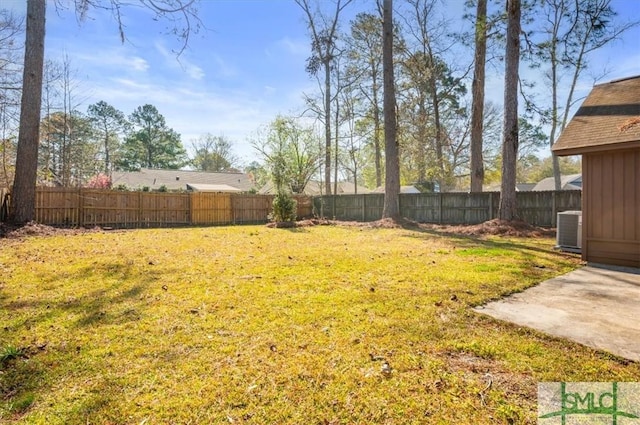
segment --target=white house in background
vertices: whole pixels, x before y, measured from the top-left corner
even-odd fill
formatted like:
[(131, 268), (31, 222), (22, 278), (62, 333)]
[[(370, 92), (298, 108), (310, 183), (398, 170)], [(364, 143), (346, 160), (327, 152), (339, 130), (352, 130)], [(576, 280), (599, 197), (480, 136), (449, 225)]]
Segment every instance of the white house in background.
[(131, 189), (141, 189), (147, 187), (151, 190), (157, 190), (164, 186), (168, 190), (185, 190), (215, 192), (250, 192), (255, 186), (247, 174), (230, 172), (221, 172), (217, 173), (180, 170), (148, 169), (144, 168), (139, 171), (131, 172), (114, 171), (112, 174), (112, 187), (123, 185)]
[[(561, 176), (561, 190), (582, 190), (582, 174), (574, 174), (570, 175), (565, 175)], [(550, 177), (542, 180), (536, 184), (532, 190), (535, 191), (551, 191), (555, 190), (555, 184), (554, 177)]]
[[(337, 195), (346, 194), (366, 194), (371, 193), (371, 190), (361, 186), (356, 186), (351, 182), (338, 182), (337, 189)], [(313, 180), (308, 182), (302, 194), (309, 196), (320, 196), (326, 193), (324, 189), (324, 182), (322, 182)], [(275, 188), (271, 182), (267, 182), (258, 192), (260, 194), (275, 194), (276, 192)], [(331, 187), (333, 192), (334, 185), (332, 182)]]
[[(400, 193), (403, 194), (417, 194), (422, 193), (415, 186), (411, 185), (400, 186)], [(380, 186), (374, 190), (373, 193), (385, 193), (385, 188), (384, 186)]]

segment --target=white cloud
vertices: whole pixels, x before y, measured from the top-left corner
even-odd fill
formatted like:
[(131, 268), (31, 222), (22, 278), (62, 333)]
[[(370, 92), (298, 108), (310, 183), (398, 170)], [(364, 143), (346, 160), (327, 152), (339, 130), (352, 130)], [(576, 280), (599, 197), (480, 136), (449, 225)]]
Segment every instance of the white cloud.
[(112, 68), (120, 70), (132, 70), (138, 72), (145, 72), (149, 70), (150, 66), (147, 60), (137, 55), (130, 55), (125, 52), (123, 48), (118, 48), (106, 49), (99, 54), (95, 54), (95, 52), (89, 52), (79, 51), (76, 46), (73, 52), (72, 65), (76, 66), (81, 65), (89, 67), (101, 68), (102, 72), (106, 68)]
[(302, 56), (308, 56), (310, 52), (310, 48), (309, 41), (305, 39), (293, 39), (286, 37), (278, 41), (279, 46), (293, 55)]
[(139, 57), (131, 57), (130, 59), (129, 57), (130, 64), (131, 66), (134, 70), (143, 72), (148, 70), (149, 66), (148, 62), (144, 59)]
[(191, 78), (197, 80), (202, 79), (205, 75), (204, 70), (200, 67), (189, 61), (186, 57), (186, 51), (180, 57), (176, 57), (176, 54), (167, 49), (162, 42), (156, 42), (155, 45), (156, 50), (160, 53), (164, 60), (166, 65), (173, 69), (179, 68)]
[(234, 150), (246, 164), (255, 159), (256, 155), (248, 139), (260, 126), (269, 122), (279, 111), (255, 94), (239, 90), (208, 88), (199, 85), (195, 88), (189, 87), (183, 83), (167, 84), (151, 81), (144, 81), (127, 78), (112, 78), (98, 83), (93, 86), (92, 99), (87, 102), (92, 103), (103, 100), (121, 110), (127, 115), (134, 111), (137, 107), (148, 103), (154, 105), (167, 121), (167, 125), (179, 133), (184, 145), (188, 150), (191, 146), (191, 141), (206, 133), (226, 135), (234, 144)]
[(227, 61), (226, 61), (220, 56), (216, 54), (211, 54), (210, 59), (213, 63), (216, 69), (216, 73), (219, 77), (228, 78), (234, 77), (238, 75), (238, 71)]
[(203, 78), (205, 75), (205, 73), (203, 69), (197, 66), (191, 65), (186, 68), (186, 71), (189, 76), (193, 79), (199, 80)]

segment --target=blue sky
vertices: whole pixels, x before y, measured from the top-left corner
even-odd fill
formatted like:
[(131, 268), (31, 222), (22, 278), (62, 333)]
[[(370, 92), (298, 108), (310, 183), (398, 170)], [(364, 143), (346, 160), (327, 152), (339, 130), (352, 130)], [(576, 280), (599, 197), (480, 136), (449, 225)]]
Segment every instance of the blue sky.
[[(84, 112), (89, 104), (104, 100), (128, 115), (138, 106), (151, 103), (165, 116), (168, 125), (181, 134), (184, 145), (189, 149), (192, 140), (205, 133), (228, 136), (232, 141), (237, 154), (245, 164), (257, 157), (248, 140), (260, 126), (269, 122), (278, 114), (299, 113), (303, 107), (302, 92), (312, 93), (318, 84), (305, 73), (305, 61), (311, 50), (303, 13), (293, 0), (200, 0), (200, 17), (207, 29), (192, 37), (188, 48), (178, 59), (173, 52), (179, 45), (172, 36), (164, 34), (168, 23), (152, 20), (153, 16), (142, 8), (130, 7), (125, 9), (126, 43), (121, 42), (115, 21), (106, 12), (93, 10), (83, 22), (78, 22), (70, 0), (60, 0), (68, 9), (56, 8), (53, 1), (48, 1), (46, 51), (47, 58), (59, 60), (66, 53), (77, 71), (76, 78), (79, 84), (75, 96), (84, 104), (79, 108)], [(611, 71), (604, 80), (640, 74), (640, 28), (636, 27), (621, 40), (601, 51), (594, 59), (592, 69), (601, 70), (605, 65)], [(640, 0), (615, 0), (614, 5), (623, 17), (640, 20)], [(495, 74), (489, 78), (488, 96), (499, 103), (503, 76)], [(446, 9), (455, 16), (462, 10), (463, 0), (446, 0)], [(357, 0), (350, 12), (351, 17), (356, 11), (373, 8), (373, 0)], [(3, 4), (18, 10), (24, 9), (25, 0), (2, 0)], [(580, 87), (584, 94), (592, 87), (590, 82)]]

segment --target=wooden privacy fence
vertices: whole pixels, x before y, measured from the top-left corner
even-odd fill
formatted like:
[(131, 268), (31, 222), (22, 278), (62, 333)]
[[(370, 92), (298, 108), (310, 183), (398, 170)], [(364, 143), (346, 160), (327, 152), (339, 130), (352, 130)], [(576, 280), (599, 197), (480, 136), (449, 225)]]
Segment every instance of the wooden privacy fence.
[[(419, 222), (446, 224), (477, 224), (497, 217), (500, 196), (499, 192), (485, 192), (481, 193), (438, 193), (400, 194), (400, 215)], [(556, 213), (568, 210), (581, 210), (581, 191), (542, 191), (538, 192), (517, 192), (518, 216), (532, 225), (556, 227)], [(363, 194), (361, 195), (346, 195), (314, 197), (314, 210), (319, 214), (341, 220), (366, 221), (375, 221), (382, 217), (384, 194)]]
[[(267, 222), (271, 209), (273, 195), (263, 195), (195, 192), (175, 193), (111, 191), (107, 190), (62, 188), (38, 188), (36, 194), (36, 222), (57, 226), (103, 226), (124, 228), (196, 225), (252, 224)], [(457, 193), (400, 194), (400, 208), (402, 216), (419, 222), (449, 224), (474, 224), (493, 219), (498, 215), (499, 192)], [(384, 194), (366, 194), (313, 197), (294, 196), (298, 203), (297, 215), (301, 218), (317, 215), (343, 220), (362, 221), (375, 221), (382, 217)], [(556, 213), (568, 210), (581, 210), (581, 191), (545, 191), (541, 192), (517, 192), (518, 216), (532, 225), (556, 227)]]
[[(148, 227), (164, 227), (190, 225), (212, 225), (266, 223), (271, 210), (273, 195), (263, 195), (197, 192), (176, 193), (111, 191), (107, 190), (62, 188), (38, 188), (36, 194), (36, 222), (56, 226), (104, 226), (125, 228)], [(312, 200), (305, 196), (295, 196), (298, 203), (298, 217), (310, 217), (312, 213)]]

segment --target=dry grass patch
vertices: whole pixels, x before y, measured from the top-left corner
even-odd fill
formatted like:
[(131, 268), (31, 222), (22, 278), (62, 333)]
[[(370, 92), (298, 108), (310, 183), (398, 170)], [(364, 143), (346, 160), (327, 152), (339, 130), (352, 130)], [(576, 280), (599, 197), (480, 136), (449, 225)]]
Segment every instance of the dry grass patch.
[(522, 289), (578, 266), (575, 257), (552, 252), (552, 239), (504, 239), (443, 236), (429, 230), (322, 226), (286, 229), (239, 227), (98, 232), (0, 241), (0, 347), (12, 347), (20, 353), (0, 361), (0, 420), (44, 424), (95, 423), (215, 423), (280, 424), (535, 423), (535, 391), (538, 380), (635, 380), (640, 373), (639, 366), (578, 345), (474, 314), (469, 307)]

